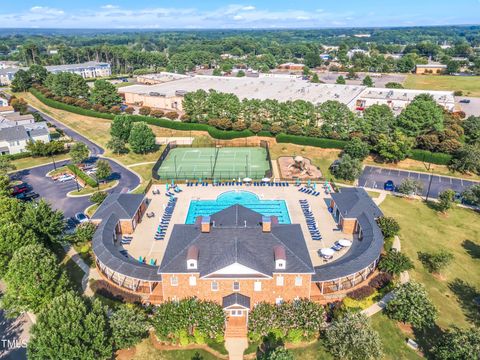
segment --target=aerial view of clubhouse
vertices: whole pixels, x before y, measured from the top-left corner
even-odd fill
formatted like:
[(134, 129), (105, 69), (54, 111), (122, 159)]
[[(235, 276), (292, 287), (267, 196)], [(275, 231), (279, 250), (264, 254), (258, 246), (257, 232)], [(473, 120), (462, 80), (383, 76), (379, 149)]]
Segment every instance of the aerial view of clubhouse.
[[(93, 248), (97, 266), (105, 281), (112, 287), (134, 295), (144, 303), (158, 304), (163, 301), (193, 297), (217, 301), (232, 317), (248, 316), (248, 312), (255, 304), (263, 301), (274, 303), (303, 298), (325, 303), (339, 299), (374, 273), (383, 247), (383, 237), (375, 221), (382, 213), (363, 188), (346, 187), (335, 193), (329, 183), (310, 181), (277, 181), (272, 175), (268, 160), (268, 148), (259, 147), (241, 148), (198, 148), (168, 146), (154, 169), (156, 178), (165, 178), (165, 173), (179, 175), (164, 185), (153, 185), (145, 195), (125, 193), (110, 195), (97, 210), (91, 220), (99, 224), (93, 239)], [(309, 171), (301, 157), (295, 157), (287, 167), (299, 175), (298, 179)]]

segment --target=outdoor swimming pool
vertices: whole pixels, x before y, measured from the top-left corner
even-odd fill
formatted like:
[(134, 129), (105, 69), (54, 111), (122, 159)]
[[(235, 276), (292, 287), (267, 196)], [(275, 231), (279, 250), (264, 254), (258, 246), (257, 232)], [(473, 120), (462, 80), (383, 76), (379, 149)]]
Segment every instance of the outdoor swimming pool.
[(248, 191), (234, 190), (223, 193), (218, 196), (216, 200), (192, 200), (190, 204), (185, 224), (193, 224), (198, 216), (204, 216), (211, 215), (232, 205), (239, 204), (257, 212), (265, 216), (277, 216), (280, 224), (290, 224), (291, 222), (285, 200), (262, 200), (255, 194)]

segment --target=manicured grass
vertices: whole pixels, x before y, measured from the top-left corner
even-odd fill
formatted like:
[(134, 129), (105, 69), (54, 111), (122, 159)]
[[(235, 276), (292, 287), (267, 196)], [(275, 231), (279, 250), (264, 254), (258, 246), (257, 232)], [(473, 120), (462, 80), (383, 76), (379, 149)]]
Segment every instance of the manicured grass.
[[(398, 221), (401, 227), (400, 234), (402, 252), (406, 253), (413, 261), (416, 268), (409, 272), (413, 279), (425, 285), (432, 300), (439, 311), (438, 325), (443, 328), (453, 325), (465, 327), (473, 323), (480, 324), (480, 314), (472, 301), (474, 297), (480, 295), (480, 215), (474, 211), (457, 207), (444, 214), (436, 212), (433, 207), (421, 201), (388, 196), (380, 206), (386, 216), (392, 216)], [(453, 262), (439, 276), (428, 273), (419, 261), (417, 251), (430, 252), (438, 251), (442, 249), (451, 252), (454, 256)]]
[(201, 350), (179, 350), (161, 351), (154, 348), (151, 344), (150, 340), (147, 339), (142, 342), (136, 347), (136, 353), (132, 360), (189, 360), (193, 358), (198, 354), (203, 360), (214, 360), (218, 358), (209, 353), (205, 351)]
[(129, 168), (137, 173), (141, 176), (144, 181), (149, 181), (152, 177), (152, 169), (154, 165), (154, 163), (149, 163), (151, 164), (147, 164), (135, 165), (129, 167)]
[(407, 334), (403, 333), (396, 323), (381, 313), (378, 313), (371, 317), (372, 327), (379, 332), (383, 346), (384, 356), (385, 354), (384, 360), (409, 359), (421, 359), (420, 355), (406, 345)]
[(461, 90), (465, 96), (480, 96), (480, 78), (477, 76), (468, 77), (456, 76), (446, 76), (424, 75), (408, 75), (404, 83), (404, 87), (408, 89), (433, 90), (441, 90), (452, 91)]
[(378, 198), (380, 195), (380, 193), (375, 191), (367, 191), (367, 192), (371, 198)]
[(332, 360), (335, 358), (329, 353), (328, 353), (322, 341), (317, 341), (311, 345), (294, 349), (290, 349), (291, 353), (293, 354), (295, 359), (308, 360)]
[[(47, 164), (51, 164), (53, 170), (53, 163), (51, 157), (30, 157), (14, 160), (10, 163), (12, 163), (16, 169), (12, 171), (16, 171), (28, 168)], [(62, 160), (69, 159), (69, 153), (65, 154), (54, 155), (55, 163)]]
[(87, 208), (86, 212), (85, 212), (87, 216), (92, 217), (96, 210), (97, 210), (99, 206), (98, 204), (95, 204), (91, 205), (91, 206)]
[(90, 240), (89, 242), (83, 243), (74, 244), (73, 246), (74, 248), (82, 259), (87, 265), (91, 267), (95, 267), (94, 258)]

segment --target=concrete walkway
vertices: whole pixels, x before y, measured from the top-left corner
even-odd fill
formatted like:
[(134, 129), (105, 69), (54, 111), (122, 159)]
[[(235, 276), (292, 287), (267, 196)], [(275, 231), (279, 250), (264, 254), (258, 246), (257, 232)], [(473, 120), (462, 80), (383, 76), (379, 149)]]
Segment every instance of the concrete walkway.
[(246, 350), (248, 346), (248, 342), (247, 338), (226, 338), (225, 341), (225, 347), (229, 354), (229, 360), (242, 360), (243, 358), (244, 351)]
[[(394, 296), (393, 291), (384, 296), (381, 300), (367, 308), (362, 311), (362, 313), (369, 317), (381, 311), (385, 308), (387, 304)], [(395, 235), (392, 247), (392, 249), (396, 249), (397, 251), (401, 251), (401, 246), (399, 237)], [(407, 282), (410, 280), (408, 272), (406, 270), (400, 274), (400, 283), (402, 284)]]
[(89, 279), (93, 279), (97, 280), (101, 278), (100, 277), (96, 269), (97, 268), (91, 268), (87, 265), (74, 248), (69, 243), (63, 246), (66, 253), (66, 255), (70, 257), (81, 269), (84, 273), (82, 280), (82, 290), (84, 291), (84, 295), (89, 296), (93, 296), (93, 292), (90, 288), (89, 283)]

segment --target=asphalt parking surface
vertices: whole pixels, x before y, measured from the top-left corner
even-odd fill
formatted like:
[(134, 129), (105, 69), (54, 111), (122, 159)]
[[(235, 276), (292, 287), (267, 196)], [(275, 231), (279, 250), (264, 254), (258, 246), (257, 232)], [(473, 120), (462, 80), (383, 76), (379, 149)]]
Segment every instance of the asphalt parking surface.
[[(459, 104), (461, 108), (465, 113), (467, 117), (472, 115), (475, 116), (480, 116), (480, 97), (467, 97), (462, 96), (458, 97), (455, 97), (455, 102)], [(459, 101), (467, 99), (471, 101), (468, 103), (462, 103)]]
[[(54, 169), (53, 161), (52, 163), (29, 169), (22, 170), (11, 175), (12, 179), (23, 181), (30, 185), (33, 189), (38, 194), (52, 205), (52, 207), (63, 212), (66, 219), (72, 218), (76, 213), (84, 211), (88, 206), (92, 205), (88, 196), (80, 197), (67, 197), (67, 193), (77, 188), (75, 180), (68, 181), (63, 183), (57, 182), (46, 176), (47, 173)], [(104, 159), (109, 161), (112, 171), (111, 179), (119, 181), (118, 185), (107, 192), (111, 193), (126, 192), (134, 189), (140, 184), (140, 180), (136, 174), (112, 160)], [(47, 115), (31, 107), (31, 111), (38, 112), (48, 121), (65, 131), (66, 135), (77, 141), (81, 141), (87, 145), (91, 153), (91, 157), (88, 161), (95, 161), (100, 158), (104, 151), (101, 147)], [(65, 165), (68, 161), (55, 162), (57, 167)]]
[[(395, 186), (399, 186), (405, 178), (409, 178), (421, 181), (424, 185), (422, 195), (426, 196), (430, 180), (430, 174), (392, 169), (375, 167), (371, 166), (366, 166), (358, 182), (359, 186), (375, 189), (383, 189), (384, 183), (389, 180), (393, 181)], [(438, 195), (443, 191), (447, 189), (452, 189), (455, 191), (460, 193), (469, 187), (477, 183), (475, 182), (458, 178), (445, 177), (445, 176), (432, 175), (432, 178), (429, 197), (438, 198)]]

